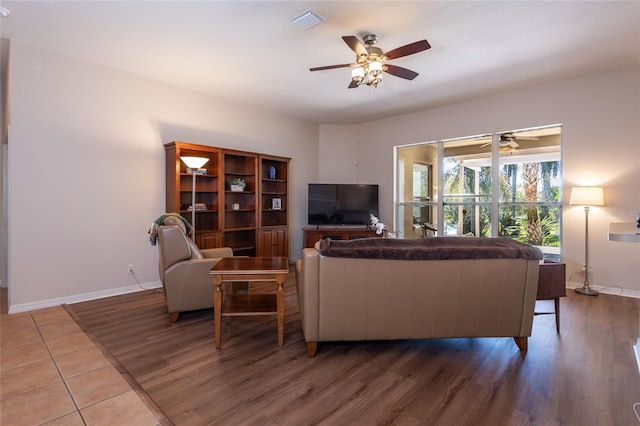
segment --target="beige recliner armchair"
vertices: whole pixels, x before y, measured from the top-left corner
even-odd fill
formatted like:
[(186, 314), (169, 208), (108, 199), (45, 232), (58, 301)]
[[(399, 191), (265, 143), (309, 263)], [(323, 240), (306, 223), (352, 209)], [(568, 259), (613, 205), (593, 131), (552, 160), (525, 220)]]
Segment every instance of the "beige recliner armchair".
[(222, 257), (233, 257), (233, 250), (228, 247), (200, 250), (191, 239), (186, 236), (183, 228), (179, 226), (159, 226), (157, 230), (157, 238), (159, 250), (159, 269), (161, 281), (163, 285), (168, 311), (173, 322), (177, 322), (180, 312), (183, 312), (213, 307), (214, 283), (209, 271)]

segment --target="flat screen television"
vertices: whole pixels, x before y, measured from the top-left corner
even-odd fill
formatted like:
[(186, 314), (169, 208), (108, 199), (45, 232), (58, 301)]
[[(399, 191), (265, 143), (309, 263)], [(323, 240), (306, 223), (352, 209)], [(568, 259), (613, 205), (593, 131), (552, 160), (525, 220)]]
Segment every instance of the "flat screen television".
[(378, 215), (378, 185), (370, 184), (328, 184), (310, 183), (308, 189), (308, 225), (370, 225), (370, 214)]

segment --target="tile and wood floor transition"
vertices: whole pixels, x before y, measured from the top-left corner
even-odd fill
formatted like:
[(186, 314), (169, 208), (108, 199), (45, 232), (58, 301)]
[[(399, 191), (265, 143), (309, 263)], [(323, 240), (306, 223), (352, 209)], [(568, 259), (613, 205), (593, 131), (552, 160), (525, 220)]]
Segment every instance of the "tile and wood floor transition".
[[(640, 299), (603, 294), (598, 297), (581, 296), (571, 291), (561, 302), (561, 333), (557, 333), (554, 315), (536, 315), (528, 352), (524, 358), (511, 338), (437, 339), (402, 341), (320, 343), (317, 356), (309, 359), (301, 328), (294, 273), (289, 274), (285, 283), (284, 347), (277, 347), (276, 317), (237, 317), (230, 324), (223, 322), (221, 350), (215, 350), (212, 310), (185, 313), (176, 324), (169, 321), (162, 291), (151, 290), (68, 305), (78, 323), (108, 350), (176, 425), (295, 425), (358, 426), (362, 425), (467, 426), (574, 425), (603, 426), (640, 424), (634, 412), (640, 402), (640, 380), (633, 349), (638, 338)], [(539, 301), (538, 312), (553, 311), (553, 301)], [(252, 292), (273, 291), (273, 286), (252, 285)]]
[(7, 315), (7, 288), (1, 290), (0, 333), (0, 425), (123, 425), (152, 426), (166, 423), (163, 413), (141, 392), (136, 391), (137, 382), (129, 383), (100, 348), (83, 331), (64, 308), (60, 306), (34, 311)]
[(177, 323), (169, 322), (162, 294), (153, 290), (7, 316), (6, 303), (2, 304), (0, 350), (2, 380), (0, 425), (68, 424), (73, 425), (215, 425), (361, 425), (394, 424), (403, 425), (625, 425), (640, 424), (635, 405), (640, 402), (640, 380), (632, 345), (638, 340), (640, 300), (610, 295), (587, 297), (570, 292), (562, 301), (561, 335), (556, 332), (554, 315), (536, 316), (528, 354), (522, 358), (511, 338), (447, 339), (385, 342), (342, 342), (321, 344), (317, 357), (308, 358), (301, 330), (293, 273), (286, 283), (285, 347), (276, 346), (275, 321), (257, 317), (238, 319), (223, 329), (223, 350), (214, 349), (211, 311), (189, 313)]

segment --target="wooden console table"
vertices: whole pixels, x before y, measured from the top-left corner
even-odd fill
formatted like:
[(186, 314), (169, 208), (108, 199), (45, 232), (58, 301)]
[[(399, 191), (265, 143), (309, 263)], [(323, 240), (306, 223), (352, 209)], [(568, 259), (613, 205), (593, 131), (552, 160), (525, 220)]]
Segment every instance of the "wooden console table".
[[(286, 276), (289, 271), (287, 257), (224, 257), (209, 270), (215, 284), (214, 297), (215, 346), (218, 350), (221, 346), (221, 317), (232, 316), (277, 315), (278, 345), (283, 347), (284, 301), (284, 284)], [(223, 282), (273, 282), (277, 285), (276, 294), (261, 294), (229, 295), (223, 298), (222, 286)]]
[(382, 234), (376, 234), (376, 231), (372, 229), (368, 229), (364, 226), (360, 227), (325, 227), (327, 228), (307, 227), (303, 227), (304, 235), (304, 248), (313, 248), (316, 242), (325, 238), (330, 238), (333, 240), (347, 240), (361, 238), (367, 238), (382, 237)]
[(554, 304), (555, 312), (536, 312), (535, 315), (548, 314), (555, 314), (556, 322), (556, 327), (558, 334), (560, 331), (560, 310), (559, 297), (566, 297), (566, 265), (563, 263), (559, 263), (546, 261), (539, 265), (539, 274), (537, 295), (536, 300), (554, 300)]

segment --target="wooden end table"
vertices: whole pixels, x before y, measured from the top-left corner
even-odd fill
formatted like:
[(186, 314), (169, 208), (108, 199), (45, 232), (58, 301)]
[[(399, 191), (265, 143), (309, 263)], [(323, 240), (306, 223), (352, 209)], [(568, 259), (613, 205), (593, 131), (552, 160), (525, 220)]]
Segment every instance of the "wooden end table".
[[(277, 315), (278, 345), (283, 346), (284, 340), (283, 335), (284, 313), (284, 284), (286, 276), (289, 271), (287, 257), (225, 257), (212, 267), (209, 273), (213, 276), (215, 288), (214, 296), (215, 345), (218, 350), (221, 346), (221, 325), (222, 317), (239, 316), (270, 315)], [(277, 285), (276, 294), (262, 294), (228, 295), (223, 298), (222, 286), (224, 282), (230, 283), (237, 282), (273, 282)]]
[(559, 297), (566, 297), (566, 264), (548, 261), (545, 261), (539, 265), (539, 275), (537, 295), (536, 300), (554, 300), (555, 312), (535, 312), (535, 315), (550, 314), (555, 314), (557, 333), (560, 333), (560, 308)]

